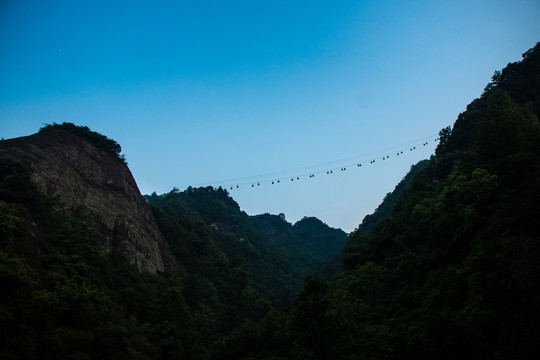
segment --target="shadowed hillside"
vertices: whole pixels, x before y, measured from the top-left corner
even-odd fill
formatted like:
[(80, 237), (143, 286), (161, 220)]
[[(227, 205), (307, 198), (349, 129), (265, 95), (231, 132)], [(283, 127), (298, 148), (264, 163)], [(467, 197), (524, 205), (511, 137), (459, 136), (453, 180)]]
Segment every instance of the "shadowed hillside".
[(249, 217), (228, 194), (225, 189), (204, 188), (190, 188), (182, 192), (174, 190), (167, 194), (146, 196), (148, 201), (152, 206), (160, 227), (180, 262), (186, 264), (187, 272), (197, 272), (207, 266), (197, 265), (191, 269), (189, 263), (201, 260), (200, 255), (192, 253), (187, 240), (191, 236), (184, 234), (186, 229), (200, 227), (209, 238), (227, 259), (229, 267), (238, 267), (249, 273), (257, 274), (253, 280), (260, 286), (271, 293), (274, 300), (282, 304), (289, 304), (301, 286), (304, 278), (309, 270), (315, 271), (324, 262), (337, 254), (345, 244), (347, 234), (341, 230), (331, 228), (316, 218), (305, 218), (293, 225), (285, 221), (281, 216), (266, 214)]
[[(537, 224), (540, 212), (540, 43), (523, 55), (523, 60), (496, 72), (481, 97), (473, 101), (457, 119), (453, 127), (440, 130), (440, 142), (435, 155), (406, 182), (410, 183), (375, 222), (368, 216), (365, 223), (350, 234), (343, 252), (343, 272), (332, 287), (318, 276), (309, 276), (291, 311), (273, 316), (272, 321), (283, 326), (273, 327), (269, 337), (266, 322), (245, 327), (221, 347), (219, 359), (271, 358), (342, 359), (535, 359), (540, 357), (540, 314), (540, 232)], [(248, 339), (259, 346), (240, 348), (232, 346)]]
[(261, 233), (255, 217), (249, 217), (223, 189), (201, 188), (142, 197), (116, 142), (87, 128), (65, 123), (46, 126), (39, 134), (0, 142), (0, 277), (2, 288), (0, 299), (0, 357), (16, 359), (58, 359), (62, 358), (131, 359), (177, 358), (209, 359), (216, 343), (247, 322), (262, 321), (266, 315), (290, 307), (309, 268), (316, 268), (345, 244), (346, 234), (312, 219), (297, 232), (293, 226), (280, 218), (281, 225), (291, 229), (278, 247), (267, 234)]

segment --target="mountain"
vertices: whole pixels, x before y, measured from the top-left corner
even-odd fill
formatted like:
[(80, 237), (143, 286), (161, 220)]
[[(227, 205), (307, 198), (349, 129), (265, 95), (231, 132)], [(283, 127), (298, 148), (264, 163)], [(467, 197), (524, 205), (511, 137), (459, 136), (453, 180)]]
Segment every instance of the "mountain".
[(38, 185), (39, 190), (51, 197), (58, 197), (62, 203), (61, 207), (72, 215), (91, 214), (102, 235), (101, 246), (104, 252), (121, 251), (141, 269), (152, 272), (179, 269), (179, 264), (173, 256), (155, 221), (152, 213), (139, 191), (136, 183), (127, 165), (107, 146), (116, 142), (85, 128), (65, 124), (46, 127), (35, 135), (0, 141), (0, 159), (8, 159), (19, 162), (27, 160), (32, 168), (31, 180)]
[[(185, 221), (192, 221), (205, 230), (208, 237), (224, 254), (228, 260), (228, 267), (239, 265), (250, 274), (258, 274), (254, 278), (270, 292), (274, 303), (289, 303), (300, 288), (308, 271), (316, 271), (324, 261), (333, 257), (344, 247), (347, 235), (343, 230), (331, 228), (316, 218), (305, 218), (293, 225), (286, 221), (283, 214), (279, 215), (264, 214), (253, 216), (247, 215), (229, 195), (225, 189), (208, 187), (207, 188), (189, 188), (182, 192), (174, 190), (169, 193), (160, 195), (154, 194), (145, 197), (153, 209), (159, 224), (177, 257), (182, 264), (192, 263), (194, 259), (202, 259), (189, 250), (189, 236), (182, 234), (180, 227), (194, 227), (195, 225), (186, 226)], [(198, 272), (199, 267), (186, 265), (188, 272)], [(185, 225), (177, 225), (182, 221)]]
[(279, 337), (268, 336), (264, 323), (251, 327), (229, 341), (220, 350), (227, 351), (228, 346), (247, 338), (260, 344), (257, 349), (230, 351), (227, 358), (256, 358), (261, 354), (271, 354), (277, 358), (287, 358), (299, 353), (309, 359), (452, 359), (463, 358), (486, 359), (535, 359), (540, 357), (540, 313), (540, 231), (537, 225), (540, 211), (540, 42), (524, 54), (522, 61), (509, 64), (505, 69), (496, 72), (480, 97), (472, 102), (451, 127), (441, 130), (436, 154), (416, 172), (405, 189), (384, 216), (368, 226), (361, 226), (350, 234), (343, 252), (343, 273), (332, 286), (317, 276), (308, 276), (293, 308), (277, 317), (285, 326), (274, 331)]
[[(361, 301), (370, 315), (360, 315), (358, 321), (363, 320), (364, 328), (359, 332), (348, 327), (350, 337), (361, 336), (371, 340), (359, 347), (352, 345), (347, 351), (361, 351), (375, 358), (445, 358), (473, 357), (481, 359), (506, 358), (530, 359), (539, 357), (540, 317), (533, 309), (540, 305), (540, 270), (537, 260), (540, 256), (540, 233), (536, 224), (540, 215), (540, 125), (540, 43), (524, 54), (522, 61), (509, 64), (502, 72), (497, 71), (481, 96), (470, 104), (458, 117), (453, 127), (441, 130), (436, 154), (415, 176), (400, 200), (395, 204), (391, 217), (381, 221), (368, 233), (358, 230), (351, 234), (344, 258), (346, 273), (337, 290), (351, 295), (353, 300)], [(386, 340), (394, 344), (382, 350), (373, 345)], [(387, 328), (383, 335), (375, 333), (377, 328)]]
[[(392, 192), (387, 193), (380, 205), (376, 208), (374, 212), (365, 216), (359, 228), (363, 232), (369, 233), (374, 229), (377, 224), (384, 220), (392, 217), (392, 212), (395, 206), (402, 198), (404, 194), (410, 185), (414, 176), (418, 170), (422, 169), (428, 162), (428, 160), (422, 160), (416, 164), (412, 165), (409, 171), (401, 181), (396, 186)], [(319, 275), (331, 283), (335, 283), (336, 281), (343, 272), (344, 252), (340, 250), (334, 258), (324, 261), (320, 268)]]
[(340, 229), (332, 228), (315, 217), (304, 217), (293, 225), (293, 229), (303, 243), (311, 247), (313, 251), (321, 260), (325, 260), (339, 252), (345, 244), (346, 237), (348, 236), (345, 232)]
[[(340, 230), (331, 228), (314, 218), (306, 218), (293, 226), (278, 215), (248, 216), (222, 188), (189, 188), (181, 193), (177, 188), (166, 194), (141, 195), (116, 142), (83, 126), (65, 123), (45, 126), (35, 135), (0, 141), (0, 357), (14, 359), (49, 359), (70, 358), (101, 359), (144, 359), (165, 358), (212, 359), (225, 339), (246, 324), (259, 323), (291, 307), (309, 269), (315, 271), (322, 261), (331, 257), (344, 246), (347, 234)], [(273, 223), (262, 226), (261, 219), (271, 217)], [(285, 228), (278, 243), (272, 234), (278, 233)]]
[[(347, 236), (311, 217), (290, 225), (281, 215), (246, 215), (224, 189), (202, 188), (174, 189), (166, 194), (141, 197), (123, 159), (117, 142), (73, 124), (53, 125), (30, 137), (2, 141), (0, 150), (0, 357), (12, 359), (244, 359), (523, 359), (540, 358), (540, 229), (537, 225), (540, 214), (540, 43), (523, 55), (523, 59), (496, 72), (482, 94), (459, 115), (453, 127), (442, 129), (436, 153), (390, 196), (366, 232), (361, 226)], [(332, 285), (307, 270), (326, 256), (332, 257), (342, 242), (343, 270)], [(123, 223), (120, 215), (111, 223), (106, 216), (115, 216), (128, 205), (136, 207)], [(306, 276), (302, 287), (297, 292), (298, 276)], [(178, 261), (178, 269), (165, 259), (169, 256)], [(154, 241), (139, 234), (154, 234)], [(137, 239), (132, 247), (129, 233)], [(159, 271), (160, 257), (165, 271)]]

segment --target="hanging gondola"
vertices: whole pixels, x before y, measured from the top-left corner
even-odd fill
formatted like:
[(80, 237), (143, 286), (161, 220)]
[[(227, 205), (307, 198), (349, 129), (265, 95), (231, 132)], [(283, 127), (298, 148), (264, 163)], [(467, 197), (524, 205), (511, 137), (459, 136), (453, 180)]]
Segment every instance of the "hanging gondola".
[[(291, 176), (291, 182), (295, 181), (295, 177), (298, 182), (300, 180), (300, 176)], [(404, 150), (399, 150), (395, 152), (397, 156), (404, 154)], [(389, 154), (381, 156), (382, 160), (385, 160), (390, 158)], [(429, 145), (429, 140), (422, 143), (422, 146), (425, 147)], [(415, 145), (409, 148), (411, 152), (417, 149)], [(280, 180), (272, 180), (271, 183), (272, 184), (280, 183)], [(328, 175), (333, 174), (333, 170), (327, 170), (326, 173)], [(342, 172), (347, 170), (346, 166), (339, 168)], [(440, 137), (438, 137), (433, 139), (435, 142), (440, 141)], [(372, 159), (369, 164), (374, 164), (376, 161), (376, 159)], [(358, 162), (356, 167), (361, 167), (363, 163)], [(315, 174), (308, 174), (310, 178), (314, 178)], [(229, 186), (230, 190), (233, 190), (235, 187), (233, 184), (233, 186)], [(324, 174), (324, 171), (320, 171), (316, 173), (319, 174)], [(256, 187), (255, 186), (255, 182), (251, 184), (252, 188)], [(257, 186), (261, 186), (260, 182), (256, 182)], [(239, 189), (239, 185), (236, 185), (236, 190)], [(271, 182), (267, 180), (263, 180), (263, 182)], [(249, 183), (243, 183), (246, 187)], [(190, 191), (195, 192), (195, 188)], [(350, 165), (350, 166), (354, 166), (354, 163)], [(212, 190), (207, 190), (210, 192)], [(306, 174), (301, 175), (305, 176)], [(367, 163), (367, 161), (364, 162)]]

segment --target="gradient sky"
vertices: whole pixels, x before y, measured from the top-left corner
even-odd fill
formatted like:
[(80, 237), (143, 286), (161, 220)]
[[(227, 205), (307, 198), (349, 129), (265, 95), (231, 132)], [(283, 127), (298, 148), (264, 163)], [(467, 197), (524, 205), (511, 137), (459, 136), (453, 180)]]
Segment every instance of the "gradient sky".
[[(470, 102), (480, 95), (493, 74), (540, 41), (540, 0), (476, 1), (121, 1), (48, 1), (0, 0), (0, 137), (11, 138), (33, 134), (45, 123), (75, 122), (119, 141), (142, 194), (161, 193), (191, 185), (235, 186), (229, 193), (248, 214), (283, 212), (291, 223), (305, 216), (316, 216), (329, 225), (352, 231), (381, 201), (405, 175), (412, 164), (433, 154), (437, 132), (452, 123)], [(362, 161), (363, 167), (339, 168)], [(279, 185), (264, 182), (278, 179), (283, 179)], [(326, 169), (335, 169), (332, 175), (326, 175)]]

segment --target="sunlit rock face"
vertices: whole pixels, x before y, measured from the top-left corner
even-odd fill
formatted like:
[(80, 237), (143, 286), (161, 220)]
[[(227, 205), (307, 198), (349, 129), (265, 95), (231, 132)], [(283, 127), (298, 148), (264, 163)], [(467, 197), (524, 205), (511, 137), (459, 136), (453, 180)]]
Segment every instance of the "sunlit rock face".
[(117, 249), (124, 253), (132, 263), (136, 264), (141, 270), (152, 272), (177, 270), (179, 267), (159, 229), (151, 210), (142, 196), (128, 167), (121, 159), (106, 151), (73, 134), (61, 131), (49, 131), (25, 137), (0, 141), (0, 157), (20, 161), (28, 160), (34, 170), (32, 176), (33, 180), (45, 194), (59, 198), (62, 205), (69, 214), (76, 215), (87, 213), (93, 217), (102, 235), (102, 247), (105, 253)]

